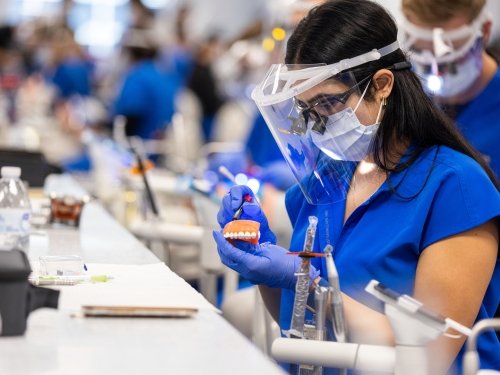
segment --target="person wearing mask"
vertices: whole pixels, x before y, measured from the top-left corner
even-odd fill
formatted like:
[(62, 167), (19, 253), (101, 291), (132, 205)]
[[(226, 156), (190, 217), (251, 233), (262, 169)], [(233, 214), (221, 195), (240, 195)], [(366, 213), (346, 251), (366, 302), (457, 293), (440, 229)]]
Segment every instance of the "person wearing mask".
[(500, 71), (494, 58), (486, 49), (492, 31), (492, 22), (486, 10), (486, 0), (402, 0), (403, 20), (401, 24), (402, 46), (408, 50), (411, 61), (426, 90), (455, 122), (464, 136), (482, 155), (497, 175), (500, 176), (500, 108)]
[[(298, 183), (288, 190), (285, 203), (294, 230), (288, 250), (276, 245), (276, 238), (255, 199), (250, 202), (245, 195), (253, 195), (247, 187), (235, 185), (223, 199), (218, 218), (221, 228), (231, 221), (235, 212), (242, 206), (241, 218), (260, 222), (260, 237), (257, 246), (243, 241), (228, 242), (219, 231), (213, 233), (222, 262), (259, 286), (267, 307), (284, 331), (290, 328), (297, 273), (300, 267), (300, 258), (287, 255), (287, 251), (302, 251), (309, 215), (319, 218), (313, 251), (320, 253), (330, 244), (339, 274), (350, 342), (394, 345), (394, 336), (381, 304), (363, 290), (372, 278), (394, 290), (414, 297), (430, 309), (470, 327), (479, 320), (493, 316), (500, 299), (500, 270), (498, 266), (500, 198), (497, 181), (490, 167), (428, 96), (397, 41), (398, 27), (384, 8), (369, 0), (332, 0), (312, 9), (296, 28), (287, 45), (285, 64), (273, 65), (252, 94)], [(453, 338), (443, 336), (428, 345), (430, 374), (460, 374), (465, 337)], [(494, 332), (487, 332), (477, 340), (482, 368), (500, 369), (500, 345)], [(324, 260), (313, 257), (310, 275), (311, 289), (327, 279)], [(325, 369), (325, 373), (335, 373), (334, 369)]]
[(151, 30), (136, 28), (128, 31), (124, 37), (123, 46), (129, 60), (129, 67), (123, 78), (121, 86), (113, 106), (113, 118), (122, 114), (126, 119), (125, 131), (127, 136), (137, 136), (143, 139), (154, 139), (162, 137), (166, 126), (170, 123), (174, 110), (175, 91), (178, 86), (165, 71), (159, 68), (156, 62), (158, 47)]

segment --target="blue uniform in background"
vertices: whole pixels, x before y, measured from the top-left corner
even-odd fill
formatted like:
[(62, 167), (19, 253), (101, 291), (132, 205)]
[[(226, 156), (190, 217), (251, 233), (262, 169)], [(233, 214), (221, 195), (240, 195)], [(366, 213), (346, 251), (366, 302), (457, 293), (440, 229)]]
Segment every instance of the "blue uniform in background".
[(117, 99), (114, 105), (114, 115), (122, 115), (136, 119), (138, 124), (132, 135), (136, 135), (144, 139), (150, 139), (154, 138), (165, 129), (166, 125), (170, 123), (174, 110), (174, 102), (175, 92), (178, 85), (174, 77), (158, 68), (152, 60), (147, 60), (138, 63), (133, 66), (125, 76), (121, 90)]
[[(344, 224), (345, 200), (329, 205), (309, 206), (298, 185), (287, 191), (286, 206), (294, 229), (290, 249), (299, 252), (303, 246), (309, 215), (316, 215), (319, 220), (314, 252), (321, 252), (327, 244), (332, 245), (343, 292), (360, 302), (382, 312), (382, 304), (363, 290), (371, 279), (376, 279), (386, 286), (400, 293), (412, 295), (417, 265), (421, 253), (429, 246), (448, 237), (474, 228), (500, 215), (500, 194), (481, 167), (471, 158), (441, 145), (428, 149), (406, 170), (393, 174), (369, 199), (355, 210)], [(482, 367), (500, 369), (500, 344), (494, 332), (488, 332), (479, 337), (478, 348)], [(500, 267), (497, 259), (497, 265), (480, 309), (477, 320), (493, 317), (500, 300)], [(289, 329), (294, 299), (294, 290), (282, 290), (280, 317), (280, 327), (285, 330)], [(324, 261), (313, 257), (313, 265), (321, 271), (322, 277), (326, 279), (326, 267)], [(462, 352), (460, 352), (450, 373), (457, 370), (461, 373)], [(324, 373), (337, 373), (332, 368)]]
[(262, 115), (259, 112), (254, 121), (252, 129), (246, 141), (246, 148), (254, 164), (262, 168), (259, 178), (263, 183), (269, 183), (282, 190), (286, 190), (295, 183), (295, 179), (287, 164)]
[(260, 112), (255, 119), (250, 133), (246, 143), (247, 149), (249, 152), (254, 163), (260, 166), (264, 166), (277, 161), (284, 161), (284, 158), (265, 121)]
[(70, 58), (62, 61), (49, 76), (49, 80), (56, 86), (60, 97), (67, 99), (74, 95), (86, 96), (90, 96), (92, 91), (92, 77), (94, 69), (93, 64), (89, 61), (77, 58)]
[(500, 68), (487, 86), (476, 98), (461, 109), (456, 121), (458, 126), (462, 133), (467, 139), (486, 159), (495, 173), (500, 179)]

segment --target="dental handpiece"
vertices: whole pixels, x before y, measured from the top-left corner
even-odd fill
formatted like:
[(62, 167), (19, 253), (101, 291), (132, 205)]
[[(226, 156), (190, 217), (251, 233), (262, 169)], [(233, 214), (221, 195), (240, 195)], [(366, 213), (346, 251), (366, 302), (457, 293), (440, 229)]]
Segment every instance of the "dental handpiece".
[[(315, 340), (324, 341), (326, 337), (326, 323), (327, 303), (329, 292), (330, 294), (329, 288), (323, 286), (317, 285), (314, 292), (315, 312), (316, 312), (315, 321), (315, 331), (316, 335)], [(312, 375), (323, 375), (323, 367), (315, 365), (312, 371)]]
[(315, 289), (314, 295), (316, 316), (315, 321), (316, 327), (316, 340), (324, 341), (326, 336), (326, 330), (325, 326), (326, 322), (326, 315), (328, 294), (329, 292), (328, 288), (318, 285)]
[(345, 320), (342, 297), (341, 293), (338, 273), (332, 255), (333, 248), (331, 245), (327, 245), (324, 249), (324, 253), (326, 254), (326, 262), (328, 279), (331, 292), (332, 323), (335, 336), (338, 342), (347, 342), (347, 328)]

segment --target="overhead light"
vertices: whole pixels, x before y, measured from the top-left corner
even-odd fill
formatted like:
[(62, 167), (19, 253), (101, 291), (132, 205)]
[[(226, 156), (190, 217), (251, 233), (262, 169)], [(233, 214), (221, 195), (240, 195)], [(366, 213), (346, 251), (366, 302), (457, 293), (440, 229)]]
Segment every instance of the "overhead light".
[(130, 0), (72, 0), (76, 3), (94, 5), (119, 6), (125, 4)]
[(141, 1), (144, 5), (145, 6), (151, 9), (160, 9), (165, 7), (168, 5), (172, 5), (177, 1), (175, 0), (141, 0)]

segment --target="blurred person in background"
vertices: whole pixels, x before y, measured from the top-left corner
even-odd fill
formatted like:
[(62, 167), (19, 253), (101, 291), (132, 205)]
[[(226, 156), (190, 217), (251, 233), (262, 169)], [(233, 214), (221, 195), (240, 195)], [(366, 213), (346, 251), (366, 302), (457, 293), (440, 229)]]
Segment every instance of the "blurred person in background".
[(213, 63), (220, 53), (221, 44), (217, 37), (213, 36), (199, 44), (195, 49), (194, 56), (194, 60), (191, 68), (191, 72), (187, 82), (187, 86), (195, 95), (199, 100), (202, 110), (202, 120), (201, 127), (203, 136), (206, 142), (210, 141), (215, 116), (224, 103), (224, 100), (220, 92), (213, 70)]
[(45, 74), (48, 79), (55, 87), (58, 93), (58, 98), (62, 101), (69, 100), (72, 96), (78, 96), (87, 97), (92, 95), (92, 91), (94, 64), (90, 57), (75, 40), (73, 31), (68, 26), (52, 26), (48, 31), (47, 35), (50, 48), (50, 52), (48, 64), (45, 68)]
[(2, 127), (10, 124), (16, 121), (15, 104), (15, 99), (16, 93), (25, 75), (22, 65), (22, 61), (15, 38), (15, 28), (8, 25), (0, 26), (0, 120)]
[(165, 129), (170, 122), (174, 111), (174, 105), (175, 93), (178, 85), (174, 77), (163, 70), (157, 65), (158, 44), (150, 29), (132, 28), (125, 33), (122, 44), (123, 50), (128, 61), (128, 68), (124, 75), (117, 95), (113, 104), (112, 117), (123, 115), (126, 119), (126, 136), (137, 136), (143, 139), (158, 139), (163, 137)]
[(440, 106), (456, 123), (459, 129), (468, 140), (483, 156), (490, 165), (498, 177), (500, 173), (500, 74), (497, 61), (485, 49), (491, 34), (492, 22), (485, 8), (486, 0), (402, 0), (402, 7), (404, 18), (401, 25), (403, 46), (407, 49), (415, 71), (420, 77), (427, 92), (434, 97)]
[(174, 37), (174, 42), (163, 47), (160, 53), (160, 61), (165, 70), (170, 71), (178, 77), (179, 90), (180, 89), (185, 86), (191, 73), (193, 62), (193, 56), (190, 45), (187, 39), (185, 27), (184, 26), (186, 18), (189, 12), (189, 8), (182, 6), (176, 12), (172, 33)]
[(141, 0), (130, 0), (131, 21), (129, 27), (132, 28), (151, 28), (154, 23), (155, 14), (152, 10), (145, 6)]
[(64, 22), (49, 26), (46, 30), (43, 42), (49, 54), (38, 61), (42, 64), (42, 73), (55, 90), (54, 116), (60, 126), (60, 136), (63, 137), (68, 149), (73, 147), (73, 152), (62, 157), (61, 162), (66, 171), (89, 171), (91, 167), (82, 137), (88, 127), (94, 126), (92, 118), (95, 107), (100, 107), (99, 112), (103, 110), (102, 104), (94, 97), (94, 71), (95, 65), (93, 60), (77, 42), (73, 32)]

